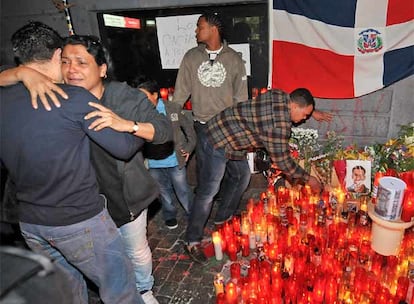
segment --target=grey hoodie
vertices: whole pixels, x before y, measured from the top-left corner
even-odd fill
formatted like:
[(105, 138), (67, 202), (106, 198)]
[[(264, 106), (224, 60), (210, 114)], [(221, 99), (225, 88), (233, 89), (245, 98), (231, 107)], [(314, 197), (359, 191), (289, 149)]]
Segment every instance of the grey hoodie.
[(247, 78), (244, 63), (240, 55), (224, 42), (223, 48), (214, 61), (210, 61), (205, 45), (203, 44), (189, 50), (184, 56), (179, 69), (175, 86), (173, 101), (183, 106), (187, 99), (191, 96), (191, 101), (194, 119), (202, 122), (206, 122), (225, 109), (237, 103), (248, 99)]

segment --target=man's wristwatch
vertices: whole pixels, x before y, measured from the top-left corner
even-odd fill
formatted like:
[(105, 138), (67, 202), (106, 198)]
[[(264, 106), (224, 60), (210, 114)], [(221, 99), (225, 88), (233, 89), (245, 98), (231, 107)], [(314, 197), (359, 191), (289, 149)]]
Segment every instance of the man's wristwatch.
[(139, 130), (139, 126), (137, 122), (135, 121), (134, 120), (134, 124), (132, 129), (133, 130), (129, 132), (132, 134), (134, 134)]

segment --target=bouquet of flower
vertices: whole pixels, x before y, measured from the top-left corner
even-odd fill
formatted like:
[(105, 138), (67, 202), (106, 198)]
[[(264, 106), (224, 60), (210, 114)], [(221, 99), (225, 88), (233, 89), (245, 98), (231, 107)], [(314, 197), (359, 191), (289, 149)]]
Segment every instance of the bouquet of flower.
[(385, 172), (388, 170), (393, 170), (397, 172), (405, 172), (414, 170), (414, 122), (408, 125), (402, 125), (397, 138), (391, 139), (384, 144), (374, 144), (374, 145), (365, 147), (365, 153), (371, 157), (373, 172)]
[(344, 137), (340, 135), (337, 135), (335, 131), (328, 131), (326, 135), (326, 139), (323, 143), (320, 150), (322, 154), (312, 157), (311, 161), (316, 173), (319, 178), (325, 185), (329, 185), (331, 183), (332, 173), (332, 169), (334, 161), (337, 157), (339, 157), (343, 150), (342, 145), (343, 145)]
[(399, 133), (400, 146), (395, 156), (398, 159), (397, 164), (400, 172), (406, 172), (414, 170), (414, 122), (410, 123), (411, 124), (401, 126)]
[(342, 135), (338, 135), (335, 131), (328, 131), (326, 134), (326, 140), (323, 145), (322, 150), (323, 153), (328, 155), (329, 158), (333, 160), (339, 158), (343, 150), (343, 144), (344, 138)]
[(313, 129), (307, 129), (295, 127), (291, 129), (291, 135), (290, 142), (291, 152), (294, 158), (296, 154), (298, 160), (304, 160), (304, 169), (308, 172), (310, 172), (310, 168), (311, 164), (310, 162), (312, 157), (315, 156), (320, 149), (321, 146), (318, 142), (318, 134), (317, 130)]

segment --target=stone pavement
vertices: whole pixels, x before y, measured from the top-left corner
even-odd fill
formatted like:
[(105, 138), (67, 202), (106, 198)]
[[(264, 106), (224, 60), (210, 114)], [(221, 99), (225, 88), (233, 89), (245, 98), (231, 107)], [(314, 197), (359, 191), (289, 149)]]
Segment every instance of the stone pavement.
[[(213, 280), (215, 274), (222, 271), (223, 267), (229, 259), (225, 253), (222, 261), (216, 261), (214, 256), (210, 257), (208, 265), (202, 266), (193, 262), (185, 253), (183, 240), (186, 224), (186, 219), (182, 208), (178, 207), (178, 228), (170, 230), (166, 227), (162, 218), (159, 202), (154, 202), (149, 208), (148, 238), (153, 256), (153, 272), (155, 280), (153, 291), (160, 304), (208, 304), (216, 302)], [(253, 174), (250, 184), (242, 199), (239, 210), (240, 211), (245, 209), (245, 204), (249, 198), (259, 198), (261, 192), (265, 191), (267, 186), (265, 177), (260, 174)], [(18, 232), (10, 236), (10, 240), (6, 239), (3, 229), (0, 232), (0, 245), (11, 245), (26, 248), (23, 240)], [(89, 282), (89, 304), (102, 304), (95, 286)], [(215, 227), (212, 221), (218, 204), (215, 204), (209, 221), (207, 225), (205, 234), (206, 238), (211, 237), (211, 233)]]
[[(186, 220), (181, 208), (177, 208), (180, 210), (178, 219), (179, 227), (173, 230), (169, 230), (165, 225), (162, 218), (159, 204), (153, 203), (150, 208), (148, 230), (148, 238), (153, 256), (153, 265), (155, 282), (153, 291), (160, 304), (203, 304), (216, 303), (215, 292), (213, 283), (214, 275), (221, 271), (228, 258), (224, 253), (223, 261), (216, 261), (214, 256), (209, 259), (209, 263), (204, 267), (192, 261), (185, 252), (183, 239), (186, 225)], [(251, 182), (248, 189), (244, 195), (239, 209), (243, 210), (248, 199), (252, 197), (258, 198), (261, 192), (265, 191), (266, 187), (266, 180), (262, 175), (253, 173)], [(205, 237), (209, 237), (214, 227), (212, 221), (217, 203), (213, 208), (212, 215), (207, 225)]]

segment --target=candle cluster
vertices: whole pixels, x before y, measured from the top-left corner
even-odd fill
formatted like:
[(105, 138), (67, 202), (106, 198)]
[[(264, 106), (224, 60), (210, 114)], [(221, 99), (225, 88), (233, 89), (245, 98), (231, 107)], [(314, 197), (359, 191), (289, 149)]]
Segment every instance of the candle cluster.
[[(414, 304), (413, 294), (414, 278), (414, 230), (410, 229), (406, 231), (397, 256), (383, 256), (373, 251), (370, 244), (371, 222), (367, 212), (367, 197), (362, 196), (357, 200), (349, 200), (340, 188), (323, 194), (321, 198), (312, 196), (308, 188), (304, 187), (300, 190), (281, 187), (275, 192), (272, 186), (258, 200), (250, 199), (244, 212), (218, 227), (213, 236), (217, 259), (222, 259), (224, 252), (232, 262), (230, 270), (231, 276), (226, 280), (220, 275), (214, 281), (217, 296), (216, 303), (279, 303), (290, 304), (309, 303), (324, 304), (339, 303)], [(246, 273), (240, 271), (241, 260), (248, 263)]]

